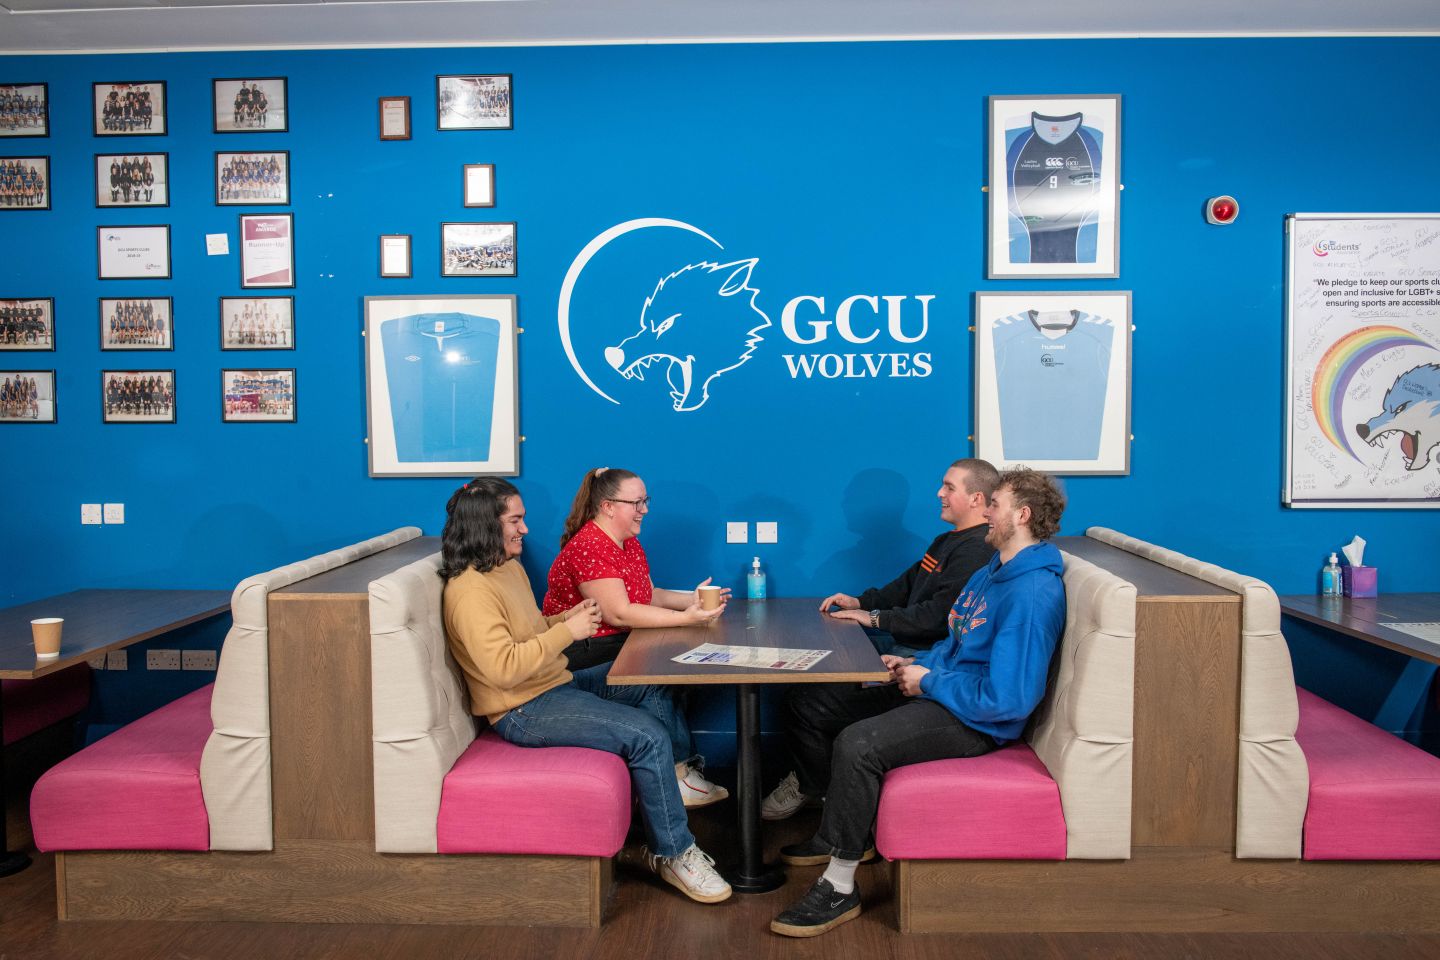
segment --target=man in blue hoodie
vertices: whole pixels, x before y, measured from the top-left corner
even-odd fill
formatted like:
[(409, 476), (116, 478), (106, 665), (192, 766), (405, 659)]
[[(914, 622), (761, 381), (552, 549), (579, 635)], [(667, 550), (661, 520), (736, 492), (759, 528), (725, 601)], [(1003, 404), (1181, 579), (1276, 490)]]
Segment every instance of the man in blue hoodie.
[(834, 741), (829, 785), (819, 831), (811, 840), (781, 849), (786, 862), (805, 862), (812, 857), (828, 857), (828, 868), (802, 899), (771, 921), (771, 931), (788, 936), (816, 936), (859, 915), (861, 904), (855, 871), (869, 851), (884, 773), (896, 767), (933, 760), (983, 755), (1019, 737), (1045, 691), (1050, 662), (1064, 630), (1066, 610), (1060, 551), (1046, 541), (1057, 532), (1066, 500), (1055, 481), (1047, 475), (1021, 468), (1003, 473), (985, 515), (991, 529), (987, 540), (998, 553), (970, 578), (950, 612), (948, 637), (914, 657), (882, 656), (894, 683), (873, 700), (873, 714), (846, 727)]

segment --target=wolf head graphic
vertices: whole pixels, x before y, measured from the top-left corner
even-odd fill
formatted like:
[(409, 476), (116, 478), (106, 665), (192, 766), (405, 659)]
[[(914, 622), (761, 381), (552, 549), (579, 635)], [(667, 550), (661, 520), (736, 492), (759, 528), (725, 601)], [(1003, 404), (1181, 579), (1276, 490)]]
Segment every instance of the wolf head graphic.
[(1431, 454), (1435, 446), (1440, 445), (1440, 364), (1424, 364), (1402, 373), (1384, 396), (1382, 412), (1365, 423), (1355, 425), (1357, 435), (1372, 446), (1378, 446), (1389, 433), (1399, 433), (1401, 453), (1408, 471), (1421, 470), (1431, 462)]
[(758, 291), (748, 286), (757, 258), (726, 263), (699, 262), (684, 267), (661, 279), (642, 307), (638, 331), (605, 351), (606, 362), (626, 379), (644, 380), (644, 371), (660, 360), (667, 362), (666, 374), (674, 411), (695, 411), (707, 401), (710, 382), (747, 361), (762, 338), (757, 334), (772, 323), (754, 303)]

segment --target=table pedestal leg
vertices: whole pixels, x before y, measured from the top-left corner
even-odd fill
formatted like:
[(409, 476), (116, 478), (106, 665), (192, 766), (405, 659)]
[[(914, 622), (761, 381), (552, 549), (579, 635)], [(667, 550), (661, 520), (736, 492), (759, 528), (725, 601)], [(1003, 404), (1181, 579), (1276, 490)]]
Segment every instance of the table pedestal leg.
[(1384, 730), (1397, 732), (1411, 743), (1418, 743), (1421, 719), (1423, 715), (1426, 695), (1437, 671), (1437, 664), (1410, 658), (1374, 720), (1374, 724)]
[(762, 893), (779, 888), (785, 881), (784, 869), (776, 865), (766, 866), (763, 861), (763, 843), (760, 826), (760, 806), (761, 802), (759, 706), (758, 684), (737, 684), (737, 808), (740, 854), (738, 866), (724, 873), (736, 893)]
[(0, 693), (0, 877), (8, 876), (21, 871), (31, 864), (31, 859), (23, 853), (11, 852), (8, 845), (7, 793), (4, 772), (3, 741), (3, 693)]

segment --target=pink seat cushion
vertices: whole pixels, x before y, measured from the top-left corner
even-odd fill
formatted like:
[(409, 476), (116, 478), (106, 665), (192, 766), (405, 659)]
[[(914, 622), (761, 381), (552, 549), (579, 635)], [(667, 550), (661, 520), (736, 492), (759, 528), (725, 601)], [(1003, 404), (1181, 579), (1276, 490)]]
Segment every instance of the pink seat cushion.
[(1066, 828), (1057, 785), (1028, 744), (1013, 743), (982, 757), (933, 761), (896, 768), (885, 775), (876, 825), (876, 847), (887, 859), (1064, 859), (1066, 855)]
[(631, 809), (630, 774), (624, 761), (616, 755), (593, 749), (573, 747), (528, 748), (508, 743), (491, 730), (484, 731), (463, 753), (444, 780), (436, 829), (439, 853), (542, 854), (609, 857), (617, 853), (629, 829)]
[(31, 796), (31, 823), (38, 850), (207, 850), (209, 845), (208, 820), (200, 785), (199, 770), (202, 750), (213, 729), (210, 712), (212, 683), (120, 729), (60, 763), (40, 777)]
[(1302, 689), (1297, 689), (1300, 715), (1296, 738), (1308, 762), (1310, 779), (1309, 800), (1304, 825), (1303, 858), (1309, 860), (1440, 860), (1440, 759)]
[(73, 667), (32, 680), (1, 680), (3, 705), (4, 745), (9, 745), (38, 731), (79, 713), (89, 704), (91, 671), (88, 664), (82, 663)]

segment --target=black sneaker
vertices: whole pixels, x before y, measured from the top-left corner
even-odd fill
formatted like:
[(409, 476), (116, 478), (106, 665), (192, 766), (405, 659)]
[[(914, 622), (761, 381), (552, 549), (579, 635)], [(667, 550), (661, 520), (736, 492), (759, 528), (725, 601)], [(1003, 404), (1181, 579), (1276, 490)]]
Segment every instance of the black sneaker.
[(847, 921), (856, 918), (861, 913), (861, 901), (858, 886), (849, 894), (838, 894), (829, 881), (821, 876), (801, 900), (772, 920), (770, 926), (771, 932), (792, 937), (811, 937), (820, 935)]
[[(830, 848), (815, 836), (800, 843), (783, 846), (780, 851), (782, 862), (794, 866), (809, 866), (827, 864), (831, 857)], [(859, 862), (867, 862), (876, 858), (876, 850), (872, 847), (865, 851)]]

